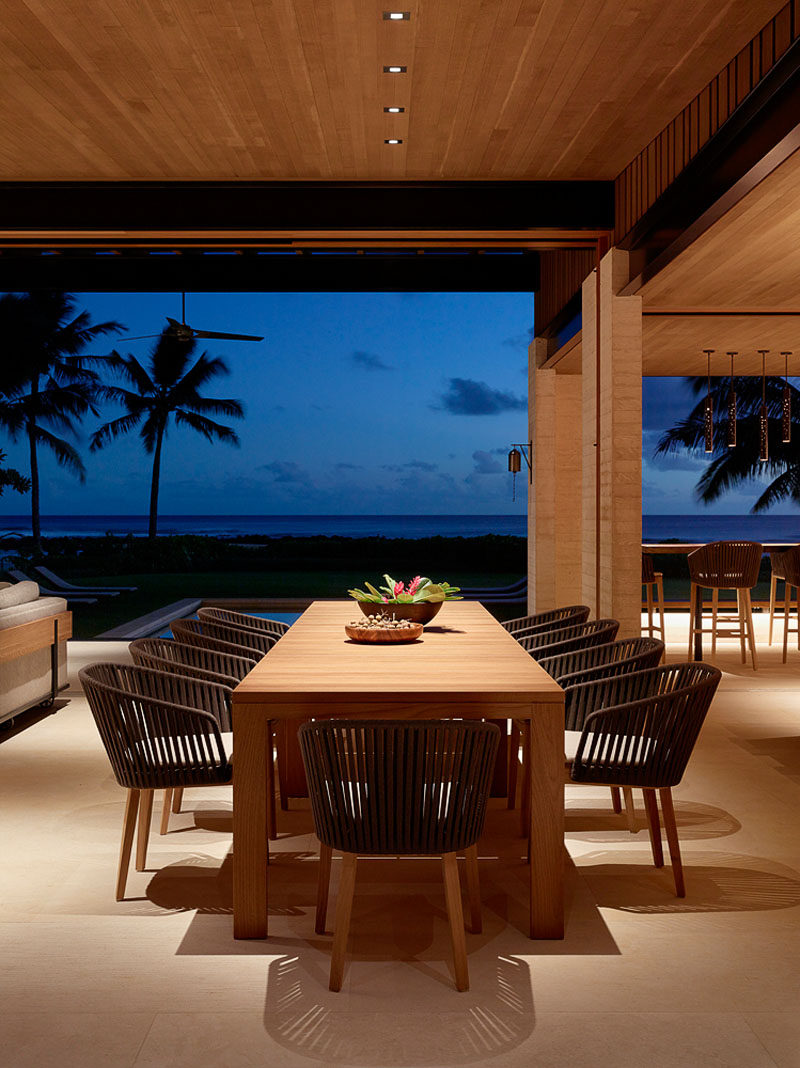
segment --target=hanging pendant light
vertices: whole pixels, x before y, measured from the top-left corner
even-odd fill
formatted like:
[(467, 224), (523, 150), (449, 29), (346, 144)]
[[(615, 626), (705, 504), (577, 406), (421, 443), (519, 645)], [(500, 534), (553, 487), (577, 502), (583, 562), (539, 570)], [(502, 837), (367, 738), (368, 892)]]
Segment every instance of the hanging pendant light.
[(791, 442), (791, 393), (788, 384), (788, 356), (792, 354), (791, 351), (785, 351), (781, 353), (785, 359), (785, 370), (784, 383), (782, 395), (782, 442), (787, 444)]
[(710, 356), (716, 350), (703, 350), (707, 357), (707, 395), (705, 403), (704, 418), (704, 432), (705, 452), (708, 454), (713, 452), (713, 400), (711, 394), (710, 363)]
[(734, 358), (738, 353), (734, 351), (730, 351), (726, 353), (730, 358), (730, 383), (728, 401), (727, 447), (731, 448), (737, 446), (737, 401), (735, 389), (734, 368)]
[(760, 435), (760, 454), (759, 458), (762, 463), (769, 461), (768, 438), (768, 415), (766, 401), (766, 374), (765, 369), (766, 359), (766, 355), (769, 350), (758, 350), (762, 358), (762, 400), (759, 419)]

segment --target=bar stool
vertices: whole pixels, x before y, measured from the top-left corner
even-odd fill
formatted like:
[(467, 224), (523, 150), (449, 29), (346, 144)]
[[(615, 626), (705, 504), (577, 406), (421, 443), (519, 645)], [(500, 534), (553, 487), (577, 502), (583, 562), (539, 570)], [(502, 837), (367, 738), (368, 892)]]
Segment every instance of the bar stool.
[[(787, 663), (788, 637), (790, 633), (798, 634), (798, 649), (800, 649), (800, 546), (795, 546), (780, 554), (770, 554), (782, 557), (780, 563), (784, 572), (783, 577), (785, 581), (784, 606), (784, 617), (783, 662)], [(790, 630), (790, 616), (793, 594), (795, 599), (796, 626)]]
[[(648, 636), (652, 638), (655, 636), (654, 632), (660, 632), (661, 639), (666, 645), (665, 629), (663, 579), (663, 572), (655, 572), (653, 559), (651, 554), (642, 552), (642, 584), (645, 588), (647, 606), (648, 622), (647, 626), (641, 629), (648, 631)], [(656, 625), (654, 621), (654, 589), (655, 587), (656, 604), (660, 619), (660, 625)]]
[[(757, 581), (763, 550), (761, 543), (745, 541), (720, 541), (707, 544), (689, 554), (688, 561), (691, 580), (689, 654), (691, 658), (695, 634), (712, 634), (712, 655), (716, 651), (716, 636), (739, 637), (743, 664), (747, 662), (746, 644), (749, 640), (753, 669), (758, 669), (753, 627), (750, 591)], [(737, 624), (736, 628), (723, 630), (717, 626), (718, 590), (735, 590), (737, 597), (737, 614), (727, 618), (729, 622)], [(712, 590), (712, 624), (710, 630), (696, 625), (695, 616), (699, 596), (702, 607), (702, 589)]]
[[(770, 552), (769, 556), (771, 567), (770, 596), (769, 613), (769, 629), (768, 644), (771, 645), (773, 637), (773, 627), (777, 595), (777, 585), (778, 581), (785, 581), (786, 576), (785, 571), (784, 552)], [(784, 588), (784, 607), (787, 597), (787, 592)]]

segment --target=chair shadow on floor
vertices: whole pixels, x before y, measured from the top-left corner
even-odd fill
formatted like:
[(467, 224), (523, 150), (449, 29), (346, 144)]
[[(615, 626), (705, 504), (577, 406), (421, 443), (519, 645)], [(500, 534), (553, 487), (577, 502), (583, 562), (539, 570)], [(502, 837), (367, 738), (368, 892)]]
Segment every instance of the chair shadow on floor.
[[(565, 821), (565, 832), (568, 840), (631, 842), (632, 837), (628, 829), (625, 814), (614, 814), (607, 799), (594, 798), (590, 802), (574, 795), (567, 802)], [(721, 808), (692, 801), (675, 800), (674, 806), (680, 842), (731, 836), (741, 830), (741, 823), (729, 812)], [(647, 822), (641, 790), (636, 789), (634, 793), (637, 829), (647, 838)]]
[[(484, 974), (467, 992), (458, 993), (450, 983), (437, 983), (443, 963), (434, 972), (422, 962), (413, 963), (418, 975), (410, 971), (406, 980), (401, 965), (394, 966), (386, 980), (377, 976), (377, 991), (370, 988), (361, 1005), (358, 993), (331, 994), (327, 989), (327, 957), (321, 974), (302, 957), (286, 954), (270, 962), (263, 1026), (272, 1039), (293, 1053), (327, 1064), (345, 1064), (369, 1068), (378, 1063), (385, 1067), (484, 1063), (521, 1045), (533, 1031), (536, 1023), (529, 964), (513, 956), (496, 957), (491, 978)], [(409, 997), (409, 983), (416, 1003), (410, 1015), (397, 1007)], [(400, 984), (398, 998), (393, 1000), (388, 989), (392, 983)]]
[(793, 783), (800, 783), (800, 732), (796, 735), (781, 737), (745, 739), (741, 738), (736, 739), (738, 745), (748, 753), (758, 758), (769, 760), (776, 770), (790, 779)]
[(683, 856), (687, 895), (684, 899), (675, 898), (669, 870), (652, 868), (648, 849), (641, 863), (631, 864), (629, 852), (618, 854), (618, 861), (610, 851), (583, 854), (579, 869), (598, 907), (607, 907), (640, 914), (664, 914), (730, 912), (759, 912), (793, 908), (800, 905), (800, 872), (767, 859), (731, 853), (689, 852)]

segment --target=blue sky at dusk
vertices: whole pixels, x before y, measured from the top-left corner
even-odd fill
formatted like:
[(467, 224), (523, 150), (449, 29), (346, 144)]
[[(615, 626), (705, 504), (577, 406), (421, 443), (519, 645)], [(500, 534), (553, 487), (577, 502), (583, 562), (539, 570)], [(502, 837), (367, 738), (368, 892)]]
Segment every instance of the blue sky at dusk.
[[(264, 343), (206, 341), (201, 346), (227, 361), (232, 374), (211, 383), (205, 393), (242, 400), (245, 420), (234, 422), (242, 448), (207, 443), (193, 431), (172, 427), (165, 447), (160, 496), (160, 514), (509, 514), (525, 512), (525, 479), (519, 478), (515, 504), (505, 458), (511, 443), (527, 437), (527, 346), (533, 324), (533, 300), (525, 293), (282, 293), (210, 294), (187, 294), (187, 321), (197, 328), (263, 334)], [(151, 463), (134, 433), (91, 455), (87, 438), (96, 425), (121, 413), (111, 405), (84, 423), (79, 444), (88, 472), (83, 486), (42, 451), (42, 514), (146, 514)], [(710, 509), (696, 503), (693, 487), (705, 463), (684, 453), (656, 460), (652, 455), (662, 431), (690, 410), (693, 398), (681, 379), (644, 379), (643, 506), (644, 513), (747, 513), (761, 488), (756, 484), (728, 495)], [(96, 321), (119, 318), (132, 336), (159, 332), (168, 316), (180, 319), (180, 294), (86, 293), (76, 297)], [(0, 515), (24, 513), (27, 499), (8, 492), (0, 501)], [(120, 338), (113, 345), (144, 360), (152, 343)], [(26, 471), (26, 449), (4, 441), (9, 463)], [(103, 342), (94, 351), (105, 352), (112, 346)]]

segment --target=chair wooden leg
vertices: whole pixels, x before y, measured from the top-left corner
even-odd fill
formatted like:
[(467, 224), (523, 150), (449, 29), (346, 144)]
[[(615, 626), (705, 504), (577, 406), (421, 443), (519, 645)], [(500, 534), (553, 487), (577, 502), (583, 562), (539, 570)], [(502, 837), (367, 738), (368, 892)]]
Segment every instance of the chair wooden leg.
[(654, 629), (653, 610), (653, 585), (649, 582), (645, 584), (646, 588), (646, 599), (648, 623), (646, 628), (649, 638), (653, 636)]
[(477, 844), (473, 844), (465, 852), (465, 867), (467, 888), (470, 907), (470, 929), (473, 934), (480, 934), (482, 930), (482, 917), (479, 876)]
[(154, 790), (150, 789), (140, 791), (138, 829), (136, 859), (136, 871), (145, 871), (153, 804)]
[(124, 899), (133, 841), (139, 806), (140, 791), (135, 789), (128, 789), (123, 824), (116, 887), (116, 900), (120, 901)]
[(172, 802), (172, 813), (181, 813), (181, 808), (184, 788), (174, 788)]
[(688, 659), (693, 661), (694, 657), (695, 616), (696, 612), (696, 605), (698, 594), (698, 587), (693, 581), (690, 585), (690, 604), (689, 613), (690, 625), (689, 638)]
[(656, 628), (660, 631), (662, 641), (666, 644), (665, 621), (664, 588), (663, 590), (663, 573), (656, 573), (655, 584), (656, 584), (657, 606), (660, 622), (660, 627)]
[(744, 600), (744, 591), (736, 589), (737, 603), (738, 629), (740, 644), (741, 660), (742, 664), (746, 664), (747, 659), (746, 636), (746, 624), (745, 620), (746, 610)]
[(633, 789), (630, 787), (622, 787), (622, 793), (625, 806), (627, 823), (629, 831), (633, 834), (637, 833), (638, 829), (636, 821), (635, 809), (633, 795)]
[(320, 857), (315, 923), (315, 933), (324, 935), (326, 923), (330, 882), (332, 851), (331, 847), (320, 843)]
[(719, 594), (718, 589), (714, 588), (712, 591), (712, 611), (711, 634), (711, 655), (716, 655), (717, 629)]
[(469, 983), (461, 892), (456, 853), (450, 852), (442, 856), (445, 897), (453, 949), (455, 981), (458, 991), (465, 991), (469, 989)]
[(508, 809), (514, 809), (516, 805), (516, 799), (519, 763), (520, 735), (520, 729), (518, 721), (512, 720), (509, 741), (507, 803)]
[(615, 814), (620, 814), (622, 810), (622, 805), (620, 791), (619, 787), (610, 787), (612, 803), (612, 809)]
[(174, 790), (168, 787), (164, 792), (160, 829), (160, 834), (164, 835), (168, 834), (170, 813)]
[(356, 874), (357, 858), (355, 854), (344, 852), (342, 858), (342, 870), (337, 897), (334, 936), (332, 950), (329, 987), (330, 991), (341, 991), (352, 908)]
[(784, 597), (784, 631), (783, 636), (782, 659), (783, 663), (787, 663), (788, 637), (791, 602), (791, 588), (788, 583), (785, 584)]
[(267, 763), (267, 816), (268, 838), (274, 841), (277, 837), (275, 774), (275, 762), (272, 723), (267, 725)]
[(642, 789), (643, 795), (654, 864), (658, 868), (662, 868), (664, 863), (662, 839), (658, 805), (655, 790), (651, 789)]
[(750, 649), (752, 662), (754, 671), (758, 669), (757, 655), (752, 614), (751, 590), (747, 589), (742, 592), (743, 606), (745, 610), (747, 633)]
[(673, 872), (676, 894), (678, 898), (686, 897), (681, 856), (671, 791), (670, 787), (659, 790), (659, 795)]
[(777, 576), (773, 573), (771, 576), (770, 585), (769, 608), (769, 622), (768, 645), (771, 646), (773, 638), (773, 627), (776, 603), (777, 585)]

